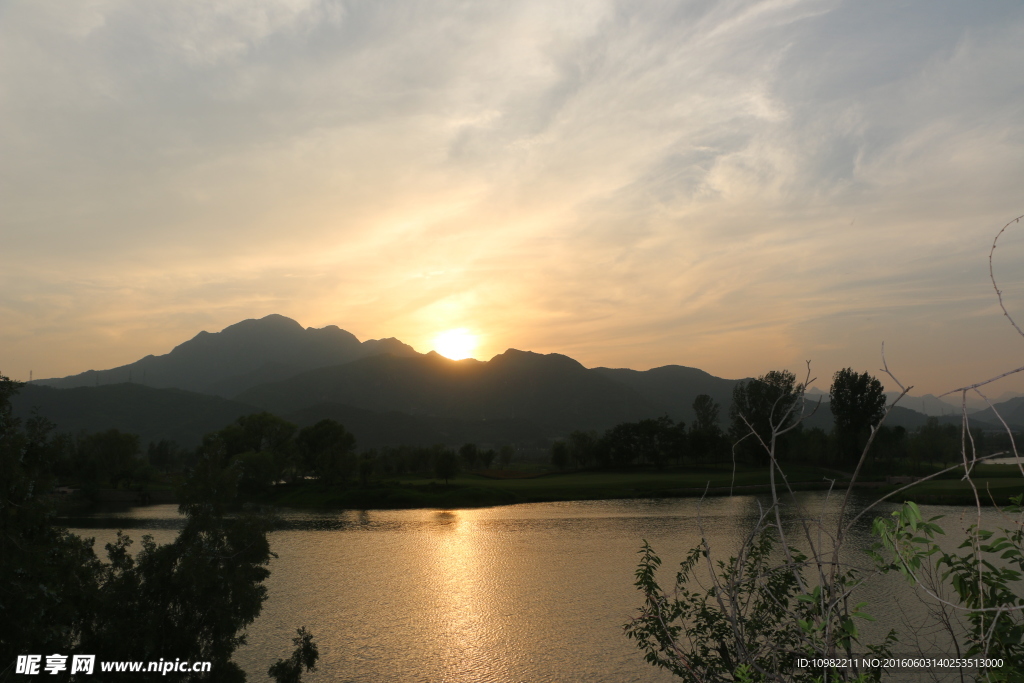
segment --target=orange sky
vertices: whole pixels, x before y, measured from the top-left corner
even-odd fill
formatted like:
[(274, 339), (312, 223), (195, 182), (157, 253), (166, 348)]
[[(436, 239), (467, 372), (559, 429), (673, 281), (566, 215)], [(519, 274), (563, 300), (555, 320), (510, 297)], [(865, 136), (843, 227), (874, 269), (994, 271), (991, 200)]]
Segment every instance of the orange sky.
[[(480, 337), (476, 357), (488, 358), (510, 347), (567, 354), (586, 364), (644, 369), (676, 362), (735, 379), (785, 367), (800, 373), (809, 358), (822, 387), (840, 366), (877, 372), (882, 340), (892, 368), (919, 393), (944, 391), (1024, 364), (1024, 342), (1000, 314), (988, 275), (988, 250), (999, 227), (1024, 211), (1024, 9), (1020, 5), (812, 1), (615, 3), (293, 2), (99, 2), (75, 5), (42, 1), (4, 3), (0, 15), (0, 372), (18, 379), (58, 376), (123, 364), (241, 320), (279, 312), (314, 328), (334, 323), (363, 339), (395, 336), (425, 352), (440, 332), (461, 327)], [(1010, 308), (1024, 322), (1024, 225), (1003, 236), (995, 265)], [(994, 390), (1024, 389), (1015, 378)]]

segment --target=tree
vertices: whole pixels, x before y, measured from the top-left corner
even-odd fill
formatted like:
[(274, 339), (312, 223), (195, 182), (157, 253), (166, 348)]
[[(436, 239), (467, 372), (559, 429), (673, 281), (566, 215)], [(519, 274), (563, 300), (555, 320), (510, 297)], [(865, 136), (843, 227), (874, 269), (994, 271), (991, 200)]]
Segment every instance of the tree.
[(586, 432), (579, 430), (571, 432), (568, 439), (570, 455), (577, 468), (581, 468), (589, 466), (596, 458), (596, 453), (598, 438), (597, 433), (592, 431)]
[(297, 426), (268, 412), (263, 412), (239, 417), (236, 422), (221, 430), (216, 435), (224, 444), (225, 454), (228, 458), (247, 452), (258, 453), (265, 452), (270, 454), (276, 471), (271, 479), (275, 482), (291, 474), (292, 478), (301, 468), (293, 439)]
[[(893, 633), (880, 645), (861, 643), (854, 618), (865, 618), (858, 606), (833, 609), (829, 586), (809, 592), (804, 575), (808, 557), (790, 548), (792, 563), (778, 565), (771, 556), (778, 543), (773, 528), (768, 524), (749, 537), (738, 555), (711, 568), (706, 544), (693, 548), (681, 564), (673, 591), (664, 591), (656, 580), (656, 571), (663, 561), (645, 541), (634, 585), (644, 594), (645, 602), (638, 616), (625, 625), (625, 634), (647, 653), (646, 660), (689, 682), (722, 681), (788, 681), (810, 683), (825, 681), (856, 681), (866, 683), (855, 669), (838, 670), (813, 665), (800, 672), (798, 658), (817, 659), (848, 656), (856, 643), (868, 652), (885, 653)], [(856, 572), (845, 573), (835, 585), (842, 591), (850, 590), (861, 582)], [(705, 568), (711, 572), (710, 590), (697, 578)]]
[(220, 436), (224, 441), (228, 449), (228, 456), (248, 451), (256, 452), (265, 451), (280, 453), (286, 450), (289, 442), (297, 429), (296, 425), (268, 412), (263, 412), (239, 417), (236, 422), (220, 431)]
[(602, 444), (606, 450), (605, 464), (620, 467), (630, 465), (638, 458), (640, 449), (640, 437), (637, 423), (621, 423), (606, 431), (601, 438)]
[(358, 470), (361, 484), (366, 487), (376, 467), (376, 457), (374, 452), (363, 454), (358, 463)]
[(756, 379), (738, 383), (733, 389), (733, 403), (730, 410), (731, 425), (730, 436), (738, 442), (738, 449), (746, 454), (752, 460), (766, 465), (769, 461), (769, 453), (780, 454), (783, 449), (774, 449), (773, 440), (780, 439), (789, 428), (797, 424), (798, 416), (796, 406), (803, 393), (804, 386), (796, 383), (795, 375), (787, 370), (770, 372)]
[(497, 454), (493, 448), (479, 452), (479, 458), (483, 469), (490, 469), (494, 461)]
[(150, 442), (147, 449), (147, 457), (149, 464), (158, 470), (166, 472), (171, 471), (181, 466), (185, 458), (185, 454), (176, 442), (163, 438), (156, 442)]
[[(724, 561), (714, 559), (699, 515), (702, 540), (681, 565), (672, 589), (664, 590), (655, 578), (662, 561), (645, 541), (635, 583), (645, 599), (638, 615), (625, 625), (626, 634), (645, 652), (645, 659), (687, 681), (785, 681), (804, 683), (881, 681), (887, 666), (850, 662), (855, 652), (870, 653), (884, 663), (898, 639), (893, 629), (877, 643), (864, 642), (857, 621), (874, 618), (865, 613), (866, 603), (855, 603), (851, 598), (866, 578), (861, 562), (851, 561), (846, 544), (853, 527), (874, 504), (847, 518), (845, 513), (856, 480), (875, 438), (883, 431), (879, 425), (863, 447), (838, 511), (805, 511), (795, 494), (786, 503), (797, 507), (796, 528), (786, 529), (780, 511), (782, 469), (772, 466), (771, 503), (764, 508), (737, 554)], [(874, 520), (873, 531), (882, 540), (869, 551), (881, 572), (899, 570), (929, 598), (933, 622), (920, 627), (930, 634), (937, 627), (947, 631), (958, 658), (978, 658), (976, 681), (1024, 681), (1024, 598), (1020, 598), (1024, 563), (1024, 534), (1019, 521), (993, 532), (971, 525), (958, 552), (949, 553), (933, 539), (944, 531), (935, 523), (940, 517), (925, 520), (916, 505), (906, 502), (901, 510)], [(965, 435), (961, 464), (930, 475), (936, 478), (962, 467), (968, 480), (978, 453), (969, 452)], [(762, 442), (772, 463), (784, 421)], [(1020, 495), (1004, 513), (1022, 513)], [(801, 549), (791, 541), (793, 532), (799, 533)]]
[[(849, 600), (851, 594), (863, 581), (862, 571), (841, 555), (845, 538), (855, 520), (844, 518), (848, 494), (836, 515), (829, 517), (800, 509), (801, 501), (794, 496), (785, 503), (797, 506), (798, 528), (789, 530), (781, 517), (780, 498), (787, 489), (778, 481), (784, 476), (776, 458), (781, 437), (796, 424), (793, 412), (801, 390), (791, 373), (771, 373), (756, 380), (738, 385), (733, 413), (735, 431), (755, 442), (771, 465), (770, 504), (760, 507), (756, 523), (735, 555), (725, 560), (713, 558), (700, 514), (697, 521), (703, 538), (681, 565), (673, 588), (664, 591), (654, 576), (662, 561), (645, 541), (635, 583), (645, 599), (638, 616), (625, 625), (626, 633), (644, 650), (647, 661), (689, 681), (789, 681), (805, 683), (878, 680), (880, 669), (868, 670), (830, 664), (857, 651), (886, 655), (896, 637), (892, 631), (878, 644), (863, 643), (856, 620), (866, 617), (863, 604)], [(806, 549), (797, 548), (790, 535), (796, 531)], [(796, 666), (800, 657), (813, 662), (807, 666)]]
[(339, 423), (330, 419), (324, 419), (300, 430), (296, 439), (304, 469), (313, 472), (323, 483), (332, 484), (347, 479), (357, 466), (354, 454), (356, 443), (355, 437)]
[(641, 452), (643, 457), (657, 468), (661, 469), (665, 467), (669, 460), (674, 459), (677, 463), (681, 463), (688, 450), (688, 442), (686, 435), (685, 423), (681, 421), (675, 422), (665, 414), (658, 418), (641, 420), (638, 424), (640, 433)]
[(110, 429), (105, 431), (81, 436), (78, 440), (76, 458), (76, 469), (79, 477), (87, 482), (97, 484), (106, 481), (116, 489), (123, 481), (129, 488), (135, 476), (135, 471), (141, 463), (138, 458), (139, 450), (139, 437), (133, 434), (123, 433), (116, 429)]
[(935, 540), (936, 534), (946, 534), (937, 523), (941, 516), (925, 519), (916, 503), (908, 502), (888, 517), (874, 519), (873, 532), (882, 539), (872, 547), (872, 555), (883, 572), (898, 571), (913, 585), (921, 585), (926, 593), (933, 595), (944, 594), (944, 581), (951, 585), (961, 611), (966, 611), (966, 624), (960, 619), (959, 632), (954, 634), (963, 657), (1001, 660), (1001, 665), (979, 673), (977, 680), (1008, 681), (1024, 681), (1024, 573), (1024, 530), (1020, 523), (1022, 495), (1011, 499), (1012, 504), (1001, 511), (1003, 515), (1017, 515), (1010, 528), (999, 527), (994, 531), (982, 529), (975, 523), (968, 528), (967, 537), (957, 548), (966, 552), (948, 552)]
[[(231, 659), (236, 648), (245, 642), (244, 629), (258, 617), (267, 594), (264, 584), (272, 555), (266, 535), (273, 519), (248, 508), (226, 515), (238, 507), (239, 464), (226, 457), (223, 441), (210, 437), (178, 493), (185, 526), (173, 542), (160, 546), (144, 535), (141, 552), (130, 553), (131, 540), (122, 533), (106, 547), (108, 563), (101, 563), (92, 550), (92, 539), (83, 539), (54, 524), (55, 513), (47, 494), (53, 486), (54, 453), (49, 435), (52, 426), (35, 417), (24, 424), (12, 418), (9, 399), (20, 385), (0, 375), (0, 584), (0, 677), (6, 678), (18, 654), (78, 651), (93, 654), (101, 661), (157, 660), (171, 654), (182, 659), (211, 661), (218, 681), (243, 682), (246, 675)], [(185, 680), (207, 680), (202, 673)]]
[[(754, 437), (772, 464), (768, 505), (758, 502), (759, 515), (746, 539), (728, 561), (714, 558), (698, 513), (702, 539), (682, 563), (674, 587), (664, 591), (654, 577), (662, 561), (644, 541), (635, 584), (644, 595), (639, 614), (625, 626), (627, 635), (636, 640), (647, 661), (689, 681), (786, 681), (806, 683), (879, 681), (886, 673), (902, 680), (907, 674), (885, 662), (897, 639), (895, 630), (874, 646), (862, 642), (857, 623), (866, 603), (854, 603), (857, 587), (866, 578), (861, 563), (849, 557), (850, 532), (875, 505), (925, 480), (961, 473), (970, 486), (977, 506), (977, 523), (968, 527), (958, 551), (949, 552), (952, 543), (936, 543), (939, 516), (926, 519), (911, 501), (888, 517), (875, 517), (872, 531), (882, 539), (870, 551), (878, 570), (902, 572), (926, 599), (928, 617), (908, 623), (910, 643), (919, 633), (927, 635), (917, 642), (921, 658), (927, 661), (937, 630), (950, 636), (950, 658), (953, 670), (932, 672), (935, 679), (1024, 682), (1024, 526), (1007, 514), (1024, 515), (1024, 495), (1011, 498), (1013, 505), (999, 511), (1009, 524), (993, 531), (980, 528), (982, 494), (971, 476), (980, 460), (1013, 454), (1021, 468), (1021, 455), (1007, 427), (1008, 452), (981, 455), (965, 421), (960, 434), (959, 463), (885, 495), (847, 518), (854, 488), (874, 441), (885, 439), (891, 455), (906, 448), (905, 432), (884, 429), (884, 420), (895, 403), (910, 391), (887, 369), (883, 350), (883, 367), (903, 393), (873, 423), (838, 507), (809, 511), (792, 491), (776, 456), (780, 438), (793, 423), (785, 381), (773, 401), (765, 433), (749, 383), (737, 385), (733, 431), (739, 437)], [(866, 374), (858, 377), (849, 369), (836, 373), (862, 397), (880, 393)], [(841, 380), (836, 427), (854, 432), (865, 423), (839, 421), (859, 411), (842, 412), (857, 401), (844, 401)], [(1022, 371), (1018, 369), (947, 393), (967, 394), (1004, 377)], [(1002, 310), (1018, 333), (1024, 334), (1003, 305), (1002, 295), (993, 275), (992, 280)], [(795, 512), (792, 524), (783, 520), (780, 506), (783, 496)], [(852, 652), (869, 652), (882, 663), (865, 666), (864, 660), (851, 658)], [(922, 430), (924, 439), (942, 437), (937, 420)], [(862, 419), (873, 414), (871, 400), (859, 402)], [(795, 666), (794, 656), (805, 659), (805, 666)], [(1022, 216), (1003, 227), (997, 237)]]
[(551, 461), (554, 466), (560, 470), (564, 470), (567, 466), (570, 459), (569, 452), (569, 448), (565, 441), (557, 441), (552, 444), (551, 451)]
[(479, 456), (479, 450), (476, 444), (472, 443), (464, 443), (459, 450), (459, 456), (461, 457), (463, 466), (468, 470), (475, 470)]
[(721, 430), (718, 423), (719, 417), (720, 407), (709, 394), (700, 394), (695, 399), (692, 406), (695, 416), (695, 422), (691, 428), (698, 431), (711, 432), (715, 430)]
[(276, 683), (300, 683), (303, 670), (308, 672), (316, 670), (316, 663), (319, 657), (318, 649), (313, 640), (313, 635), (303, 627), (297, 630), (297, 636), (291, 640), (296, 648), (288, 660), (278, 660), (268, 671), (268, 675), (272, 677)]
[(267, 518), (251, 511), (226, 519), (210, 512), (205, 503), (197, 507), (190, 507), (185, 526), (173, 543), (157, 546), (149, 536), (143, 538), (141, 551), (133, 557), (128, 548), (133, 542), (121, 532), (116, 542), (106, 546), (109, 561), (100, 575), (95, 610), (88, 622), (78, 648), (105, 660), (158, 659), (170, 652), (183, 658), (212, 661), (218, 680), (245, 681), (245, 675), (231, 659), (236, 648), (245, 643), (244, 629), (258, 617), (268, 593), (263, 583), (270, 573), (266, 567), (271, 556), (266, 534), (270, 526)]
[(457, 476), (460, 470), (459, 456), (453, 451), (449, 449), (439, 449), (434, 458), (434, 466), (435, 476), (440, 479), (444, 479), (446, 486), (449, 480)]
[(511, 462), (515, 453), (515, 447), (506, 443), (499, 450), (499, 462), (503, 468), (507, 469)]
[(601, 438), (594, 453), (602, 465), (628, 466), (640, 462), (647, 462), (660, 469), (673, 457), (678, 461), (683, 457), (687, 447), (685, 426), (682, 422), (676, 423), (666, 415), (655, 419), (646, 419), (633, 423), (621, 423), (608, 430)]
[[(911, 460), (918, 468), (926, 461), (944, 463), (956, 460), (960, 446), (960, 431), (953, 424), (940, 424), (939, 419), (933, 416), (927, 418), (925, 424), (918, 428), (908, 441), (908, 454)], [(972, 431), (971, 437), (975, 438)]]
[(835, 429), (840, 444), (840, 448), (847, 460), (854, 458), (861, 448), (870, 428), (880, 421), (885, 412), (886, 400), (881, 382), (867, 373), (858, 374), (849, 367), (835, 372), (830, 392), (830, 408), (834, 417)]
[(69, 644), (77, 642), (86, 626), (95, 602), (95, 587), (102, 567), (93, 552), (91, 539), (83, 539), (53, 524), (55, 513), (52, 502), (46, 495), (56, 483), (53, 474), (54, 454), (48, 441), (52, 425), (39, 418), (31, 418), (24, 422), (12, 416), (10, 399), (23, 385), (0, 374), (0, 675), (4, 675), (19, 654), (66, 651)]
[(723, 433), (718, 423), (720, 407), (707, 393), (696, 396), (692, 406), (696, 418), (688, 435), (690, 450), (694, 457), (712, 458), (723, 449), (724, 443)]
[(279, 476), (279, 469), (272, 453), (264, 451), (257, 452), (249, 451), (234, 456), (233, 461), (239, 474), (238, 490), (243, 497), (250, 499), (270, 493)]

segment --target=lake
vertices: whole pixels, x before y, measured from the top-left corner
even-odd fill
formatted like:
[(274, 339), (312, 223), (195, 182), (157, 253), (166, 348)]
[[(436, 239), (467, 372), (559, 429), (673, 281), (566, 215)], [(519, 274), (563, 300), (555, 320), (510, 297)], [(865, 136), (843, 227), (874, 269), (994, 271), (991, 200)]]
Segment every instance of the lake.
[[(289, 656), (296, 627), (307, 626), (321, 649), (318, 671), (308, 676), (308, 681), (497, 683), (590, 681), (611, 683), (671, 681), (672, 676), (647, 664), (621, 628), (642, 602), (633, 582), (641, 540), (649, 540), (665, 562), (660, 581), (670, 586), (677, 564), (700, 538), (700, 524), (707, 531), (713, 553), (725, 559), (738, 545), (758, 515), (758, 499), (754, 495), (697, 499), (582, 501), (454, 510), (282, 511), (282, 527), (271, 534), (271, 548), (280, 556), (270, 563), (269, 596), (261, 616), (248, 630), (248, 644), (235, 656), (253, 681), (267, 680), (266, 670), (277, 658)], [(123, 528), (136, 540), (150, 533), (159, 544), (171, 541), (182, 524), (175, 505), (160, 505), (63, 519), (76, 533), (96, 537), (98, 551)], [(906, 633), (920, 627), (921, 606), (915, 607), (914, 591), (898, 575), (876, 577), (858, 599), (869, 601), (868, 611)], [(925, 514), (947, 514), (947, 534), (959, 530), (961, 508), (927, 506)], [(854, 529), (853, 546), (868, 547), (871, 513)], [(825, 492), (798, 493), (806, 509), (818, 509), (825, 500)], [(858, 494), (854, 505), (861, 507), (869, 500)]]

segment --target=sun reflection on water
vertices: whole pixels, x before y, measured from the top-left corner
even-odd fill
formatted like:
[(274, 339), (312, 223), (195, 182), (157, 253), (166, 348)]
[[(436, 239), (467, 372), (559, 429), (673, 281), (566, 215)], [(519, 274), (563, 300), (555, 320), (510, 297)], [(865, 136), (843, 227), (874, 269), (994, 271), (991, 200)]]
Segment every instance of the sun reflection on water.
[(500, 613), (503, 602), (495, 592), (495, 587), (502, 585), (502, 562), (495, 562), (472, 510), (436, 512), (431, 544), (426, 547), (425, 564), (432, 574), (433, 608), (427, 616), (437, 637), (444, 680), (473, 680), (504, 681), (511, 680), (506, 664), (509, 657), (507, 642), (503, 635), (505, 620), (512, 615)]

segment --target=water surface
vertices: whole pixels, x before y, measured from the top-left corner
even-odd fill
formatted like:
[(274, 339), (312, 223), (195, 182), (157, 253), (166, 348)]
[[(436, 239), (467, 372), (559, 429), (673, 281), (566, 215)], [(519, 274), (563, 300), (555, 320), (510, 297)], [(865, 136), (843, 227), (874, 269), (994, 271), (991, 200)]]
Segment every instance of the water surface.
[[(705, 499), (582, 501), (457, 510), (282, 512), (282, 527), (271, 534), (271, 548), (280, 556), (270, 563), (269, 596), (260, 618), (248, 630), (248, 644), (235, 656), (253, 681), (266, 680), (266, 670), (273, 661), (290, 653), (295, 629), (304, 625), (313, 632), (321, 652), (319, 667), (309, 681), (499, 683), (581, 681), (654, 683), (673, 680), (666, 672), (651, 667), (621, 629), (641, 603), (633, 582), (641, 541), (648, 539), (664, 559), (663, 585), (670, 585), (678, 563), (700, 539), (702, 527), (715, 554), (725, 559), (745, 538), (761, 511), (757, 496), (737, 496)], [(96, 537), (98, 550), (123, 527), (135, 539), (148, 532), (160, 543), (172, 541), (182, 523), (175, 506), (163, 505), (69, 519), (78, 534)], [(905, 633), (920, 628), (922, 613), (914, 591), (898, 575), (877, 577), (856, 596), (869, 602), (869, 611)], [(852, 546), (863, 549), (871, 543), (869, 514), (853, 530)], [(959, 508), (929, 506), (925, 514), (948, 514), (947, 529), (959, 530)], [(798, 493), (806, 511), (819, 510), (827, 495), (821, 492)], [(797, 532), (795, 506), (786, 507), (786, 527)], [(855, 552), (855, 560), (868, 567), (867, 557)], [(866, 499), (857, 498), (852, 511), (862, 508)]]

